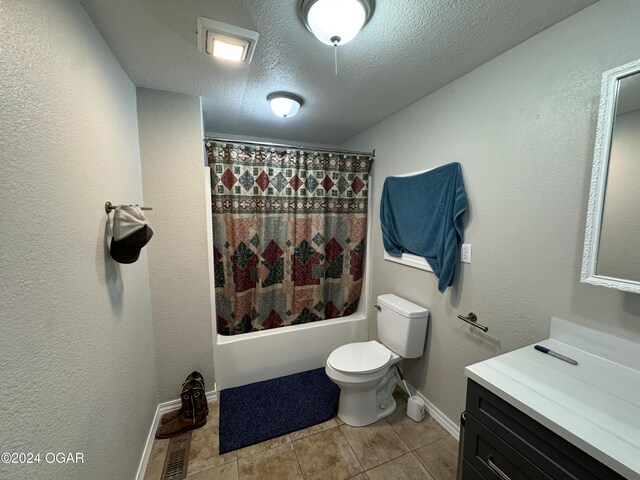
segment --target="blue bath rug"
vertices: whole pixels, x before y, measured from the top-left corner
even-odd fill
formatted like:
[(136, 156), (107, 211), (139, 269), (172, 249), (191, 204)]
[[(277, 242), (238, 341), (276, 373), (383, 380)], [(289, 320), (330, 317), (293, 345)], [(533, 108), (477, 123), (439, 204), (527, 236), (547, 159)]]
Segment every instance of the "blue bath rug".
[(329, 379), (323, 368), (309, 371), (238, 387), (227, 389), (220, 391), (219, 454), (225, 453), (318, 424), (333, 418), (337, 413), (340, 388)]

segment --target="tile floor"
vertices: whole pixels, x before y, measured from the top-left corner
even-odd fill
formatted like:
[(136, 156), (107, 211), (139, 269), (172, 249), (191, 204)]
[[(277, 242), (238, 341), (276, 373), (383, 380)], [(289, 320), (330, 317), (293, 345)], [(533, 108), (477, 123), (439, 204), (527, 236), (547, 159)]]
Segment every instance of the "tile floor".
[[(193, 480), (283, 480), (306, 479), (401, 480), (456, 480), (458, 442), (428, 415), (421, 423), (415, 423), (405, 415), (406, 407), (406, 396), (397, 390), (396, 399), (398, 405), (394, 414), (367, 427), (353, 427), (346, 425), (336, 417), (324, 423), (277, 438), (222, 455), (218, 455), (218, 403), (211, 403), (207, 425), (193, 432), (187, 478)], [(160, 480), (169, 440), (155, 439), (144, 480)]]

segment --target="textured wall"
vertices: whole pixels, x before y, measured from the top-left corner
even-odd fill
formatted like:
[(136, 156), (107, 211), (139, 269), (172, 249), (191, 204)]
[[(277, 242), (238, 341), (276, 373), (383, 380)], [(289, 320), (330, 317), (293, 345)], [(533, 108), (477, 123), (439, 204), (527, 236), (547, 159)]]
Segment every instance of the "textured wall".
[[(63, 478), (67, 479), (134, 478), (157, 403), (147, 259), (145, 252), (134, 265), (117, 265), (106, 252), (104, 202), (143, 202), (137, 133), (135, 89), (78, 3), (62, 0), (4, 1), (0, 2), (0, 323), (0, 451), (43, 453), (42, 465), (17, 466), (0, 464), (0, 478)], [(49, 465), (44, 462), (45, 452), (84, 452), (84, 465)]]
[[(640, 296), (580, 283), (579, 278), (601, 76), (603, 71), (638, 58), (640, 50), (640, 4), (636, 1), (601, 1), (529, 40), (366, 131), (346, 143), (349, 148), (378, 149), (374, 169), (374, 205), (372, 295), (393, 292), (430, 309), (432, 314), (426, 355), (420, 360), (405, 362), (409, 380), (455, 422), (465, 403), (465, 366), (546, 338), (551, 314), (597, 329), (640, 340)], [(473, 245), (473, 263), (458, 270), (455, 286), (442, 295), (437, 292), (435, 275), (383, 260), (378, 207), (384, 177), (424, 169), (453, 161), (460, 161), (470, 202), (465, 240)], [(473, 311), (490, 329), (486, 336), (458, 320), (455, 316)], [(371, 322), (371, 335), (376, 336), (375, 324)]]
[(208, 260), (207, 253), (211, 247), (207, 242), (206, 221), (209, 205), (204, 188), (204, 165), (200, 102), (198, 97), (138, 88), (138, 117), (145, 201), (154, 206), (153, 224), (155, 231), (154, 241), (149, 246), (149, 268), (155, 341), (159, 399), (164, 402), (178, 397), (181, 384), (187, 374), (196, 369), (204, 374), (207, 390), (213, 389), (213, 345)]

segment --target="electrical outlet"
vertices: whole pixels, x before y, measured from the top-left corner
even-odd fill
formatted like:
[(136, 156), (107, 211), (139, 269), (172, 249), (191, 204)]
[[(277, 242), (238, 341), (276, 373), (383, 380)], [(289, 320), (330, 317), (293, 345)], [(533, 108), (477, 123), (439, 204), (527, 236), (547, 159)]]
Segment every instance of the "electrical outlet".
[(471, 263), (471, 244), (463, 244), (461, 248), (461, 257), (460, 259), (462, 263)]

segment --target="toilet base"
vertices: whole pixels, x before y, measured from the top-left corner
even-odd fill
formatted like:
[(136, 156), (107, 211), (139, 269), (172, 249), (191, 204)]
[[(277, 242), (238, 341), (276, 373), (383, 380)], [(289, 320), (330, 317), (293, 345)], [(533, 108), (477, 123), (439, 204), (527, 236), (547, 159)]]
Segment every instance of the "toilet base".
[(346, 424), (352, 426), (364, 426), (372, 424), (381, 419), (392, 414), (396, 408), (396, 402), (393, 396), (393, 392), (399, 380), (397, 372), (393, 365), (385, 375), (378, 383), (371, 386), (365, 390), (339, 385), (341, 389), (339, 402), (338, 417)]

